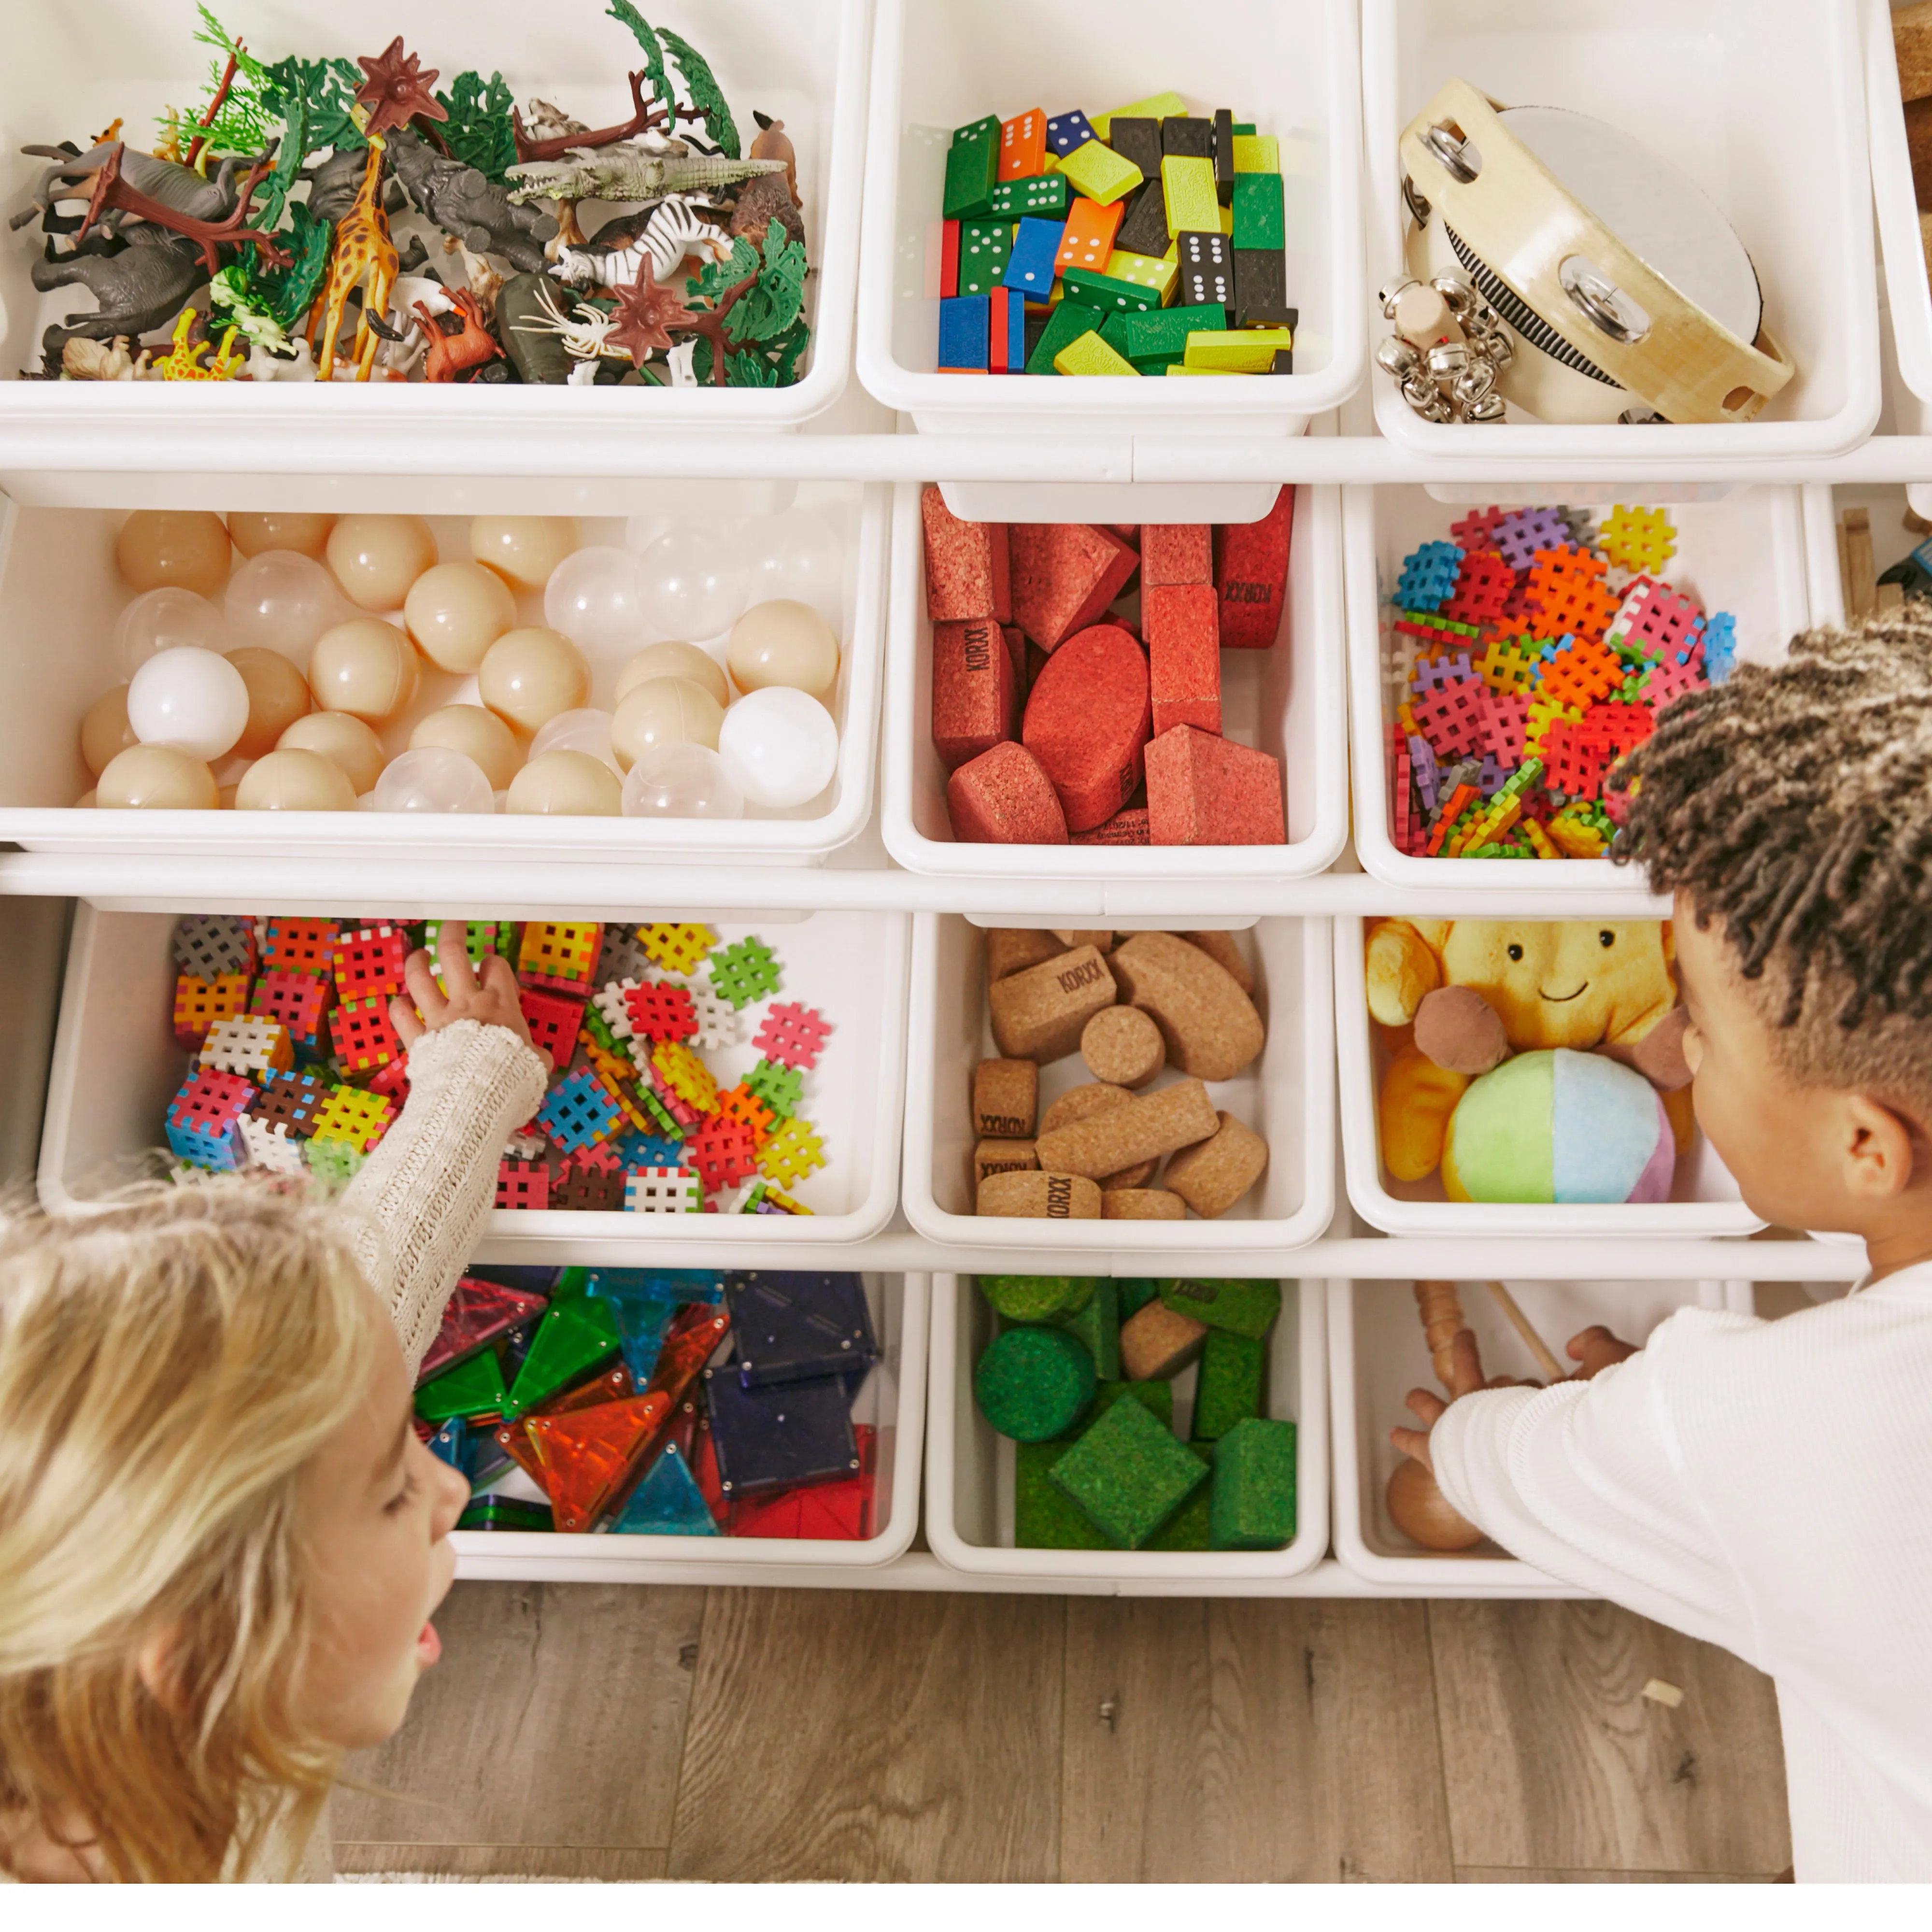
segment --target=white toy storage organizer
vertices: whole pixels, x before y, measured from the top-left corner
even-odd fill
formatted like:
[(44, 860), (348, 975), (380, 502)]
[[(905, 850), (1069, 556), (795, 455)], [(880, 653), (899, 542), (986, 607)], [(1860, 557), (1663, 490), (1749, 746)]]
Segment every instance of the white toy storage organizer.
[[(1742, 0), (1640, 0), (1604, 25), (1549, 0), (1366, 0), (1351, 7), (1242, 1), (1198, 48), (1172, 37), (1171, 9), (1130, 8), (1103, 36), (1066, 0), (931, 22), (912, 0), (722, 0), (704, 10), (726, 91), (784, 114), (799, 143), (816, 263), (814, 360), (799, 388), (761, 394), (242, 393), (10, 383), (0, 388), (0, 489), (19, 507), (0, 590), (0, 892), (78, 905), (40, 1154), (43, 1196), (62, 1205), (149, 1128), (166, 1033), (154, 1003), (158, 934), (182, 910), (710, 918), (836, 966), (843, 1174), (821, 1226), (676, 1230), (614, 1214), (494, 1217), (483, 1260), (850, 1268), (865, 1274), (886, 1352), (866, 1401), (885, 1440), (878, 1534), (860, 1545), (476, 1534), (460, 1539), (463, 1575), (1065, 1593), (1555, 1595), (1564, 1586), (1491, 1553), (1444, 1559), (1403, 1548), (1380, 1514), (1387, 1428), (1426, 1366), (1408, 1283), (1454, 1277), (1472, 1319), (1513, 1366), (1480, 1284), (1504, 1279), (1555, 1345), (1587, 1318), (1642, 1330), (1682, 1304), (1748, 1307), (1754, 1282), (1846, 1280), (1858, 1259), (1848, 1246), (1764, 1234), (1707, 1173), (1684, 1210), (1622, 1210), (1580, 1242), (1552, 1210), (1448, 1214), (1379, 1186), (1358, 932), (1377, 915), (1641, 917), (1666, 910), (1612, 867), (1408, 860), (1387, 838), (1378, 578), (1466, 502), (1642, 502), (1679, 508), (1699, 590), (1738, 614), (1748, 656), (1842, 609), (1832, 523), (1848, 502), (1870, 508), (1882, 566), (1906, 550), (1905, 486), (1931, 484), (1932, 325), (1880, 0), (1749, 6)], [(830, 508), (850, 533), (840, 777), (822, 812), (671, 843), (459, 821), (402, 847), (344, 826), (147, 826), (134, 842), (71, 809), (66, 735), (91, 667), (81, 619), (110, 593), (89, 580), (60, 608), (59, 565), (99, 556), (117, 511), (140, 505), (741, 515), (793, 504)], [(1299, 486), (1288, 638), (1229, 680), (1243, 733), (1287, 758), (1289, 845), (1273, 854), (1023, 850), (996, 862), (950, 841), (921, 718), (927, 693), (916, 491), (938, 479), (964, 514), (1018, 520), (1227, 520), (1262, 513), (1280, 484)], [(1642, 74), (1639, 132), (1726, 193), (1768, 285), (1768, 315), (1804, 372), (1760, 423), (1717, 428), (1435, 430), (1414, 420), (1369, 362), (1396, 235), (1396, 130), (1452, 71), (1497, 94), (1615, 112), (1601, 77)], [(1189, 394), (933, 374), (921, 260), (939, 130), (986, 111), (1099, 107), (1169, 84), (1292, 139), (1305, 212), (1304, 360), (1273, 390), (1190, 384)], [(1266, 989), (1270, 1042), (1243, 1096), (1267, 1112), (1281, 1171), (1228, 1220), (1120, 1237), (1120, 1224), (986, 1222), (962, 1213), (963, 1081), (975, 1056), (974, 926), (1240, 928)], [(974, 1271), (1150, 1272), (1280, 1274), (1271, 1405), (1300, 1426), (1298, 1534), (1270, 1557), (1026, 1552), (1004, 1547), (1010, 1462), (972, 1412), (970, 1357), (986, 1334)], [(9, 24), (8, 124), (36, 139), (44, 99), (88, 128), (184, 93), (188, 11), (118, 1), (86, 18), (31, 0)], [(490, 0), (488, 37), (520, 94), (593, 66), (583, 44)], [(44, 316), (10, 256), (0, 278), (8, 368), (31, 362)], [(296, 45), (306, 17), (280, 0), (238, 0), (231, 26)], [(1892, 320), (1882, 347), (1866, 196), (1876, 194)], [(911, 1549), (922, 1495), (928, 1550)]]

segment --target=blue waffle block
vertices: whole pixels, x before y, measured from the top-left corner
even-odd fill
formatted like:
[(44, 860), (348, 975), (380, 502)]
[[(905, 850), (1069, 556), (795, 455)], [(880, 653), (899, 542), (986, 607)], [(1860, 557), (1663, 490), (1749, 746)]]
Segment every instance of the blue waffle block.
[(1464, 555), (1460, 546), (1445, 541), (1426, 542), (1406, 557), (1395, 595), (1395, 602), (1402, 610), (1433, 613), (1454, 593)]
[(1721, 611), (1708, 615), (1704, 629), (1704, 669), (1712, 686), (1725, 684), (1735, 668), (1736, 646), (1735, 615)]
[(590, 1068), (580, 1068), (566, 1076), (550, 1090), (536, 1117), (548, 1140), (568, 1151), (574, 1151), (607, 1138), (625, 1117), (616, 1101)]

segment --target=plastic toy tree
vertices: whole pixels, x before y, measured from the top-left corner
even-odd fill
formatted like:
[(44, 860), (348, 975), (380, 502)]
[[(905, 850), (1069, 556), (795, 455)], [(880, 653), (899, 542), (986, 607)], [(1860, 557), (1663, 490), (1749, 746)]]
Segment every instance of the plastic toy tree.
[(474, 70), (458, 75), (448, 93), (438, 92), (435, 98), (448, 117), (441, 130), (452, 158), (481, 171), (491, 182), (501, 186), (508, 180), (508, 170), (516, 164), (518, 157), (511, 110), (514, 104), (512, 92), (500, 73), (494, 72), (487, 84)]

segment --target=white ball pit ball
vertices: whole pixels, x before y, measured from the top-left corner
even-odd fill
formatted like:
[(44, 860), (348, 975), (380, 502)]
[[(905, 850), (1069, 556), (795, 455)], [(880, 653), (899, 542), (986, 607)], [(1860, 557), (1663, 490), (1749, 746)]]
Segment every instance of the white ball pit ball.
[(249, 722), (249, 689), (240, 671), (218, 652), (194, 646), (178, 646), (158, 652), (136, 670), (129, 686), (127, 702), (129, 725), (142, 744), (169, 744), (204, 762), (219, 758), (232, 749)]
[(788, 808), (804, 805), (822, 794), (836, 771), (839, 734), (829, 713), (818, 700), (790, 687), (774, 686), (748, 694), (726, 712), (717, 748), (727, 772), (751, 802), (770, 808)]

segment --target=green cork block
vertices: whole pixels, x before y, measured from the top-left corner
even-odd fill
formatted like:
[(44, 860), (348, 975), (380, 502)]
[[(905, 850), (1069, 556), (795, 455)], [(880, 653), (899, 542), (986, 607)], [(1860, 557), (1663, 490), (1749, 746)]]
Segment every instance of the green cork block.
[(997, 178), (1000, 124), (997, 116), (991, 116), (955, 130), (947, 154), (943, 196), (943, 216), (946, 220), (977, 218), (991, 213), (992, 191)]
[(978, 1277), (980, 1292), (998, 1315), (1008, 1322), (1030, 1324), (1065, 1324), (1078, 1314), (1091, 1299), (1096, 1284), (1094, 1278), (1085, 1277), (982, 1275)]
[(1130, 1396), (1141, 1402), (1172, 1433), (1173, 1422), (1173, 1395), (1171, 1382), (1152, 1380), (1132, 1382), (1118, 1380), (1101, 1380), (1096, 1385), (1093, 1407), (1063, 1441), (1074, 1441), (1116, 1402)]
[(1100, 309), (1072, 299), (1070, 293), (1054, 307), (1040, 338), (1026, 362), (1024, 373), (1029, 376), (1056, 376), (1054, 358), (1062, 350), (1086, 333), (1100, 329), (1106, 317)]
[(1293, 1422), (1250, 1418), (1238, 1422), (1214, 1446), (1210, 1521), (1211, 1547), (1217, 1550), (1267, 1550), (1282, 1548), (1295, 1534), (1296, 1430)]
[(1079, 1506), (1116, 1546), (1138, 1550), (1174, 1515), (1208, 1475), (1204, 1466), (1138, 1402), (1116, 1401), (1049, 1471), (1048, 1480)]
[(497, 1355), (488, 1348), (424, 1384), (415, 1392), (416, 1413), (424, 1420), (440, 1424), (455, 1417), (502, 1410), (507, 1394)]
[(1163, 1280), (1160, 1286), (1160, 1300), (1172, 1311), (1191, 1317), (1211, 1328), (1225, 1330), (1258, 1340), (1266, 1335), (1280, 1312), (1282, 1298), (1278, 1280), (1251, 1279), (1185, 1278)]
[(1106, 1550), (1112, 1546), (1084, 1511), (1050, 1480), (1050, 1472), (1071, 1447), (1064, 1442), (1016, 1444), (1014, 1532), (1016, 1547), (1070, 1550)]
[[(1149, 1539), (1144, 1547), (1150, 1551), (1201, 1552), (1211, 1550), (1211, 1481), (1201, 1484), (1171, 1519)], [(1210, 1466), (1209, 1450), (1200, 1444), (1184, 1445), (1207, 1466)]]
[(1151, 1278), (1120, 1278), (1115, 1282), (1120, 1320), (1124, 1323), (1158, 1294), (1159, 1282)]
[(1066, 1332), (1084, 1341), (1093, 1358), (1096, 1375), (1102, 1381), (1117, 1381), (1120, 1378), (1120, 1318), (1117, 1287), (1112, 1277), (1102, 1277), (1094, 1282), (1092, 1294), (1082, 1310), (1064, 1324)]
[(974, 1372), (975, 1396), (982, 1416), (997, 1432), (1022, 1442), (1041, 1442), (1068, 1433), (1093, 1399), (1096, 1381), (1092, 1357), (1083, 1343), (1060, 1329), (1020, 1326), (1002, 1333), (982, 1354)]
[(1197, 1378), (1191, 1434), (1196, 1442), (1212, 1442), (1224, 1436), (1240, 1420), (1260, 1415), (1267, 1352), (1266, 1342), (1226, 1330), (1214, 1329), (1207, 1336)]

